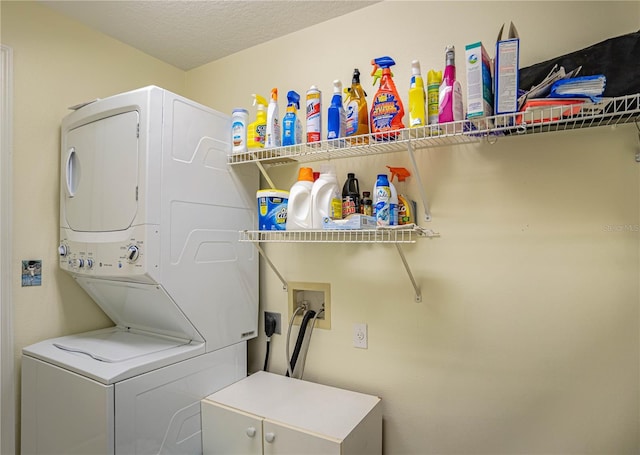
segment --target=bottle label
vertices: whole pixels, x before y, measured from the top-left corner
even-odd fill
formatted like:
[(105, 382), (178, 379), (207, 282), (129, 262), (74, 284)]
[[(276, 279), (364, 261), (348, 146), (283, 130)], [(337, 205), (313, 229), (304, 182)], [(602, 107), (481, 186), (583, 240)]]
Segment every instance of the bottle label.
[(346, 113), (346, 136), (355, 135), (358, 129), (359, 119), (358, 113), (359, 107), (357, 101), (353, 100), (347, 104)]
[(345, 218), (349, 215), (356, 213), (358, 213), (358, 202), (355, 196), (345, 196), (342, 200), (342, 217)]
[(371, 113), (372, 127), (374, 132), (390, 130), (394, 128), (393, 121), (400, 111), (400, 106), (396, 98), (393, 93), (383, 93), (385, 92), (377, 94), (373, 101), (373, 108)]
[(265, 143), (266, 131), (266, 124), (261, 124), (256, 126), (255, 131), (254, 140), (256, 144), (260, 144), (264, 145)]
[(430, 124), (437, 123), (438, 118), (439, 100), (439, 84), (429, 84), (427, 93), (428, 101), (428, 115)]
[(243, 136), (244, 126), (243, 122), (239, 121), (237, 121), (232, 124), (232, 134), (233, 146), (236, 147), (243, 145)]
[(321, 140), (321, 109), (320, 92), (312, 92), (307, 94), (306, 108), (307, 130), (307, 142), (317, 142)]
[(331, 203), (331, 218), (334, 219), (340, 219), (343, 217), (342, 214), (342, 200), (337, 198), (332, 198)]
[(376, 186), (374, 197), (375, 202), (373, 206), (374, 214), (378, 226), (387, 226), (392, 224), (392, 217), (393, 213), (391, 211), (392, 208), (390, 203), (391, 195), (391, 191), (389, 186)]

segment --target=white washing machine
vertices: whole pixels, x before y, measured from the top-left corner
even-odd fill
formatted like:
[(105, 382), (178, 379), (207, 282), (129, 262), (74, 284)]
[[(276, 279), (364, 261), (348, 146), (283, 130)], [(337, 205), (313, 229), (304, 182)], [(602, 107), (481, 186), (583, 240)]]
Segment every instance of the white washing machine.
[(61, 122), (60, 267), (69, 273), (115, 323), (115, 327), (42, 341), (23, 349), (22, 386), (22, 454), (201, 454), (200, 399), (246, 376), (246, 340), (257, 336), (258, 306), (258, 258), (251, 244), (238, 242), (238, 231), (256, 225), (255, 193), (260, 180), (254, 167), (231, 168), (226, 164), (230, 146), (230, 117), (157, 87), (152, 86), (89, 103), (71, 113)]

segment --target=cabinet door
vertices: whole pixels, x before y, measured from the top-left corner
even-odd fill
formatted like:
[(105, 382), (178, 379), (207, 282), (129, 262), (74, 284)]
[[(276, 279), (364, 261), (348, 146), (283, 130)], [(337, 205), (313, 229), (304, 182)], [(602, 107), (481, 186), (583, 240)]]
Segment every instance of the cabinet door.
[(202, 420), (203, 455), (262, 455), (262, 419), (252, 414), (246, 413), (211, 402), (203, 401), (201, 410)]
[(263, 422), (264, 444), (264, 455), (340, 455), (341, 447), (341, 441), (324, 437), (324, 436), (312, 433), (306, 432), (297, 428), (287, 426), (265, 419)]

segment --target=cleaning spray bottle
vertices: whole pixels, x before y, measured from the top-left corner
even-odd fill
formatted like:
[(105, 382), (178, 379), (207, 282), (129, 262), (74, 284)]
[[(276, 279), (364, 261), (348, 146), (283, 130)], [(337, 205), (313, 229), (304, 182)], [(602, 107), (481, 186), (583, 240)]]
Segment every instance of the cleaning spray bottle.
[(345, 136), (346, 126), (346, 114), (342, 102), (342, 83), (338, 80), (333, 80), (333, 88), (334, 86), (330, 107), (328, 108), (327, 127), (327, 139), (330, 140), (340, 138)]
[(380, 85), (373, 99), (370, 115), (371, 132), (375, 135), (375, 139), (379, 141), (390, 140), (396, 139), (398, 133), (393, 132), (404, 128), (403, 120), (404, 112), (403, 104), (393, 81), (390, 67), (395, 65), (395, 61), (390, 57), (386, 56), (378, 58), (372, 60), (373, 69), (371, 74), (374, 78), (373, 84), (375, 85), (378, 78), (376, 74), (377, 70), (381, 68), (381, 72)]
[(439, 123), (444, 123), (463, 120), (463, 110), (462, 91), (460, 82), (456, 80), (455, 53), (455, 46), (447, 46), (445, 51), (446, 59), (446, 64), (442, 83), (439, 90)]
[(428, 117), (428, 125), (434, 125), (438, 124), (439, 102), (439, 89), (442, 82), (442, 71), (429, 70), (427, 77), (427, 95)]
[(416, 206), (416, 202), (408, 198), (404, 192), (404, 183), (411, 174), (406, 168), (387, 166), (391, 174), (390, 184), (392, 184), (394, 177), (396, 177), (398, 182), (398, 188), (401, 193), (397, 195), (398, 201), (398, 207), (397, 211), (398, 215), (398, 224), (403, 225), (415, 223)]
[(426, 111), (425, 107), (426, 97), (424, 82), (421, 75), (419, 60), (413, 60), (411, 64), (412, 68), (412, 73), (409, 92), (409, 125), (411, 128), (423, 126), (427, 125)]
[(296, 91), (289, 91), (287, 95), (288, 103), (286, 113), (283, 119), (283, 132), (282, 145), (285, 146), (300, 144), (302, 139), (302, 130), (301, 123), (298, 117), (298, 113), (300, 96)]
[(266, 148), (279, 147), (281, 144), (281, 138), (279, 118), (279, 108), (277, 99), (278, 97), (278, 91), (276, 87), (271, 90), (271, 99), (270, 99), (267, 111), (267, 120), (266, 127), (265, 146)]
[[(346, 136), (365, 135), (369, 134), (369, 115), (365, 92), (360, 83), (360, 71), (355, 67), (353, 74), (351, 87), (347, 89), (348, 97), (346, 101)], [(368, 143), (368, 137), (363, 137), (363, 143)]]
[(267, 115), (266, 111), (267, 107), (267, 102), (264, 97), (253, 93), (254, 101), (253, 105), (257, 106), (256, 119), (254, 122), (250, 123), (247, 129), (247, 145), (249, 149), (263, 148), (265, 144), (266, 129), (267, 123)]

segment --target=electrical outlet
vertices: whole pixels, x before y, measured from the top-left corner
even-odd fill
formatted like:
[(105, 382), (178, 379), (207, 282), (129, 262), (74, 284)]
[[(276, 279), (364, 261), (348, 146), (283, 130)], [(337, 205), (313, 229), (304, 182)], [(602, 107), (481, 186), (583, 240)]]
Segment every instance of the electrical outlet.
[(353, 326), (353, 346), (357, 348), (366, 349), (368, 348), (368, 344), (367, 323), (355, 323)]
[(275, 320), (275, 329), (274, 334), (281, 334), (281, 314), (279, 313), (265, 311), (264, 314), (265, 323), (265, 327), (267, 326), (267, 322), (272, 319)]

